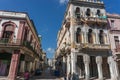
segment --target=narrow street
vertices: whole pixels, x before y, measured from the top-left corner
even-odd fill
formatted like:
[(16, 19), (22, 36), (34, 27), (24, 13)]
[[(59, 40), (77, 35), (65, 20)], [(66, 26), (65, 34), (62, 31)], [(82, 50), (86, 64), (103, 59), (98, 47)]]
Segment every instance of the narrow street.
[(34, 76), (29, 80), (62, 80), (62, 78), (59, 78), (53, 75), (53, 74), (49, 68), (48, 68), (44, 70), (40, 76)]

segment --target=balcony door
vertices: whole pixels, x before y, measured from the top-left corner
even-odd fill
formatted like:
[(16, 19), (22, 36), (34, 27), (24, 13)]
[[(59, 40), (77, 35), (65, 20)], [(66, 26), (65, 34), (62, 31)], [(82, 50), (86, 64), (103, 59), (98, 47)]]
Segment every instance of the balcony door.
[(10, 39), (13, 33), (12, 31), (4, 31), (3, 33), (3, 37), (1, 38)]
[(2, 38), (9, 41), (11, 40), (13, 36), (13, 34), (14, 30), (13, 32), (14, 28), (12, 25), (7, 25), (3, 27), (3, 33)]

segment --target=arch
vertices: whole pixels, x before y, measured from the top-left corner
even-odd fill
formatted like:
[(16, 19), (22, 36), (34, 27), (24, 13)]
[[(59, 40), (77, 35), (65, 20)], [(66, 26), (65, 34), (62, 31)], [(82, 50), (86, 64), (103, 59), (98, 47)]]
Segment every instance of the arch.
[(77, 43), (81, 43), (82, 42), (82, 38), (81, 29), (79, 28), (77, 28), (76, 35), (76, 41)]
[(89, 29), (88, 32), (88, 43), (93, 43), (93, 34), (91, 33), (93, 33), (92, 29)]
[(80, 18), (80, 8), (78, 6), (75, 11), (76, 18)]
[(8, 40), (11, 40), (13, 37), (13, 35), (16, 25), (14, 22), (8, 21), (9, 22), (4, 22), (2, 25), (2, 38), (4, 38)]
[(13, 25), (15, 28), (17, 26), (14, 22), (10, 21), (6, 22), (5, 21), (2, 25), (3, 27), (7, 25)]
[(96, 14), (98, 17), (101, 16), (101, 11), (99, 10), (98, 9)]
[(91, 14), (91, 10), (88, 8), (86, 12), (86, 16), (89, 17)]

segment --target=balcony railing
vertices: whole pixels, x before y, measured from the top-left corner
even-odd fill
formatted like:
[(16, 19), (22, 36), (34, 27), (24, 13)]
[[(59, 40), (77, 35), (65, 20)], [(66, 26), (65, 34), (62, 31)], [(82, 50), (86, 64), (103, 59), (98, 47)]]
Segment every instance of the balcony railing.
[(94, 49), (99, 50), (109, 50), (110, 49), (110, 45), (108, 44), (109, 45), (105, 44), (91, 44), (87, 43), (89, 44), (83, 44), (77, 45), (77, 47), (81, 47), (81, 49), (87, 49), (96, 50)]
[(33, 44), (28, 41), (22, 41), (18, 39), (13, 39), (11, 40), (7, 38), (1, 38), (0, 41), (0, 46), (3, 47), (3, 46), (6, 47), (7, 45), (7, 47), (11, 46), (9, 47), (14, 46), (23, 46), (31, 50), (35, 53), (37, 53), (37, 52), (33, 46), (30, 44)]
[(20, 45), (20, 40), (16, 39), (11, 39), (13, 40), (6, 38), (1, 38), (0, 41), (0, 45)]

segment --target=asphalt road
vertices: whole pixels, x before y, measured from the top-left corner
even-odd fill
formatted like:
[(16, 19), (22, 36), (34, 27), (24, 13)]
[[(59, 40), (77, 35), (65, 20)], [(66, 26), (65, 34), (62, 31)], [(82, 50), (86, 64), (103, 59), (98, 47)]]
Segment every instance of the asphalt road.
[(53, 75), (48, 67), (47, 69), (42, 72), (42, 75), (38, 76), (34, 76), (29, 80), (62, 80), (64, 79), (60, 78), (53, 76)]

